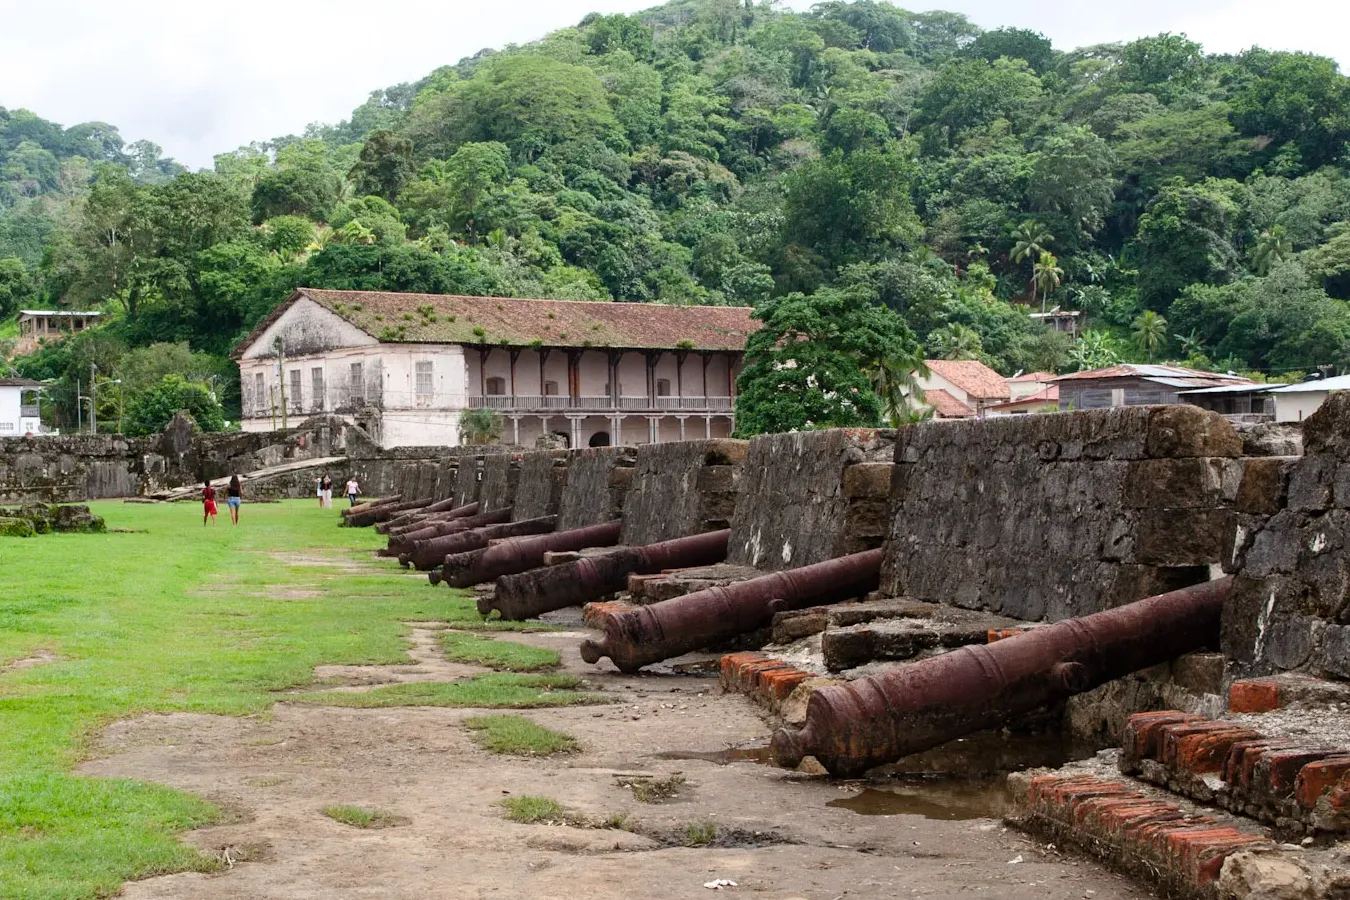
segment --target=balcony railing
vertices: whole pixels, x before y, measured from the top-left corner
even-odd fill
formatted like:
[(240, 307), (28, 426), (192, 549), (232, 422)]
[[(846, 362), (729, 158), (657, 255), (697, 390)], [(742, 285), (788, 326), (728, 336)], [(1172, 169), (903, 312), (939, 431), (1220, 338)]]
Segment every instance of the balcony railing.
[(20, 405), (20, 417), (38, 417), (40, 414), (40, 409), (39, 405)]
[(623, 396), (618, 398), (586, 396), (575, 398), (560, 396), (514, 395), (476, 396), (471, 394), (468, 398), (468, 408), (482, 408), (514, 412), (612, 412), (659, 412), (730, 413), (733, 408), (733, 397), (659, 397), (655, 398)]

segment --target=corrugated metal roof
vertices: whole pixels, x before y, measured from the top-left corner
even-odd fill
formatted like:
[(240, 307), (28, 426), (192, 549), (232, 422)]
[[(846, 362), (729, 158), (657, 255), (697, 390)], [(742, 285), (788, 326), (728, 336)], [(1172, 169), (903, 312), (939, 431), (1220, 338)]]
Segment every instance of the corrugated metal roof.
[(1350, 374), (1323, 379), (1280, 386), (1272, 388), (1272, 392), (1281, 393), (1320, 392), (1327, 392), (1339, 390), (1350, 390)]
[(1261, 393), (1270, 391), (1283, 386), (1275, 384), (1250, 383), (1246, 384), (1233, 384), (1182, 391), (1178, 394), (1185, 396), (1192, 395)]

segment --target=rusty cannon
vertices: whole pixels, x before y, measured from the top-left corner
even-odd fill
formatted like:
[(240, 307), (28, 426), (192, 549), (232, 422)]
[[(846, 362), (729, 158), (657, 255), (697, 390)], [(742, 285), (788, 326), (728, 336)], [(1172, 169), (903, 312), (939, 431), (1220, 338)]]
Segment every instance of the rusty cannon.
[(356, 516), (362, 516), (367, 514), (401, 502), (402, 495), (395, 495), (388, 497), (375, 499), (363, 502), (352, 507), (340, 510), (341, 525), (347, 525), (350, 519)]
[(818, 688), (810, 696), (803, 728), (778, 730), (773, 737), (771, 754), (777, 764), (795, 768), (807, 755), (815, 757), (832, 775), (850, 777), (979, 730), (1000, 726), (1019, 715), (1206, 646), (1218, 646), (1222, 606), (1232, 587), (1232, 577), (1225, 577), (1084, 617), (1035, 628), (985, 646), (971, 645), (924, 661), (903, 665), (844, 685)]
[(512, 511), (509, 507), (490, 512), (434, 521), (396, 536), (391, 536), (389, 543), (390, 555), (397, 555), (408, 551), (415, 542), (435, 538), (489, 525), (503, 524), (510, 521)]
[(493, 580), (504, 575), (519, 573), (544, 565), (544, 555), (549, 552), (574, 551), (592, 547), (607, 547), (617, 545), (621, 530), (621, 522), (616, 520), (607, 523), (536, 536), (509, 539), (494, 543), (483, 549), (447, 556), (439, 573), (434, 569), (430, 576), (433, 585), (445, 580), (451, 587), (467, 587)]
[[(433, 515), (446, 514), (450, 517), (454, 517), (458, 510), (466, 508), (465, 506), (455, 507), (455, 499), (451, 497), (427, 505), (419, 509), (415, 509), (398, 515), (383, 523), (379, 523), (376, 527), (377, 532), (386, 533), (394, 533), (397, 529), (414, 524)], [(474, 513), (460, 513), (460, 515), (470, 515)], [(474, 507), (476, 513), (476, 504), (468, 504)]]
[(441, 534), (452, 533), (465, 527), (464, 523), (475, 518), (479, 508), (479, 503), (473, 503), (445, 512), (436, 513), (422, 518), (417, 521), (389, 531), (387, 546), (377, 551), (377, 555), (397, 557), (401, 552), (405, 551), (412, 541), (436, 536)]
[(623, 589), (629, 574), (650, 574), (668, 569), (712, 565), (726, 559), (730, 529), (699, 534), (639, 547), (623, 547), (604, 554), (497, 578), (494, 595), (481, 597), (477, 603), (479, 612), (486, 615), (496, 608), (504, 619), (520, 620), (537, 616), (542, 613), (581, 604)]
[(444, 564), (447, 556), (487, 548), (491, 541), (551, 533), (556, 527), (556, 515), (551, 515), (514, 522), (485, 523), (480, 526), (413, 542), (399, 558), (401, 563), (422, 571), (426, 571)]
[(344, 517), (343, 524), (349, 527), (368, 527), (388, 520), (400, 514), (426, 506), (429, 501), (423, 500), (415, 500), (375, 506), (368, 510)]
[(768, 626), (776, 612), (827, 604), (861, 596), (877, 588), (885, 549), (880, 548), (723, 586), (714, 587), (636, 609), (607, 613), (602, 620), (603, 640), (584, 640), (580, 649), (582, 659), (592, 664), (607, 656), (621, 672), (633, 672), (646, 665), (701, 648)]

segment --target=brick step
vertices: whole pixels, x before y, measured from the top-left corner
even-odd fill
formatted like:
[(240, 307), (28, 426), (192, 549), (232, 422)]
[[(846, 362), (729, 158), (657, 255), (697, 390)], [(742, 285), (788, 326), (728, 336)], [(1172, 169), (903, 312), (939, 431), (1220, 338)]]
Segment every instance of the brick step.
[(1128, 874), (1159, 885), (1168, 896), (1208, 900), (1223, 898), (1299, 898), (1331, 900), (1350, 884), (1343, 853), (1335, 850), (1315, 850), (1275, 842), (1268, 831), (1247, 820), (1201, 808), (1115, 773), (1100, 758), (1053, 771), (1042, 770), (1014, 773), (1007, 778), (1015, 811), (1008, 819), (1013, 825), (1055, 841), (1057, 845), (1087, 853)]
[(720, 663), (720, 684), (724, 692), (743, 694), (773, 712), (784, 716), (791, 722), (799, 717), (787, 713), (786, 707), (790, 699), (804, 711), (804, 700), (814, 686), (825, 683), (838, 683), (833, 679), (822, 679), (819, 674), (760, 652), (740, 652), (722, 656)]
[(1120, 771), (1199, 801), (1271, 824), (1285, 831), (1310, 835), (1350, 835), (1350, 748), (1328, 747), (1287, 734), (1263, 732), (1258, 719), (1210, 720), (1198, 715), (1171, 710), (1131, 715), (1126, 722), (1119, 763)]

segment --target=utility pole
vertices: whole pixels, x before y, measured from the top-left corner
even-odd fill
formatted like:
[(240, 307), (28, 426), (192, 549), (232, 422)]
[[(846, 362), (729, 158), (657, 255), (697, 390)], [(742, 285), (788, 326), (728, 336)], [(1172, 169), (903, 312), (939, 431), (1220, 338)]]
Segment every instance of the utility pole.
[(77, 434), (82, 430), (82, 406), (81, 406), (83, 399), (81, 382), (77, 377), (77, 391), (76, 395), (77, 419)]
[(281, 336), (277, 335), (273, 343), (277, 351), (277, 373), (280, 390), (282, 422), (282, 430), (287, 430), (288, 426), (287, 417), (287, 407), (285, 389), (284, 350), (284, 345)]
[(97, 367), (95, 363), (90, 362), (91, 380), (90, 408), (91, 416), (91, 434), (97, 434), (96, 401), (96, 377)]

